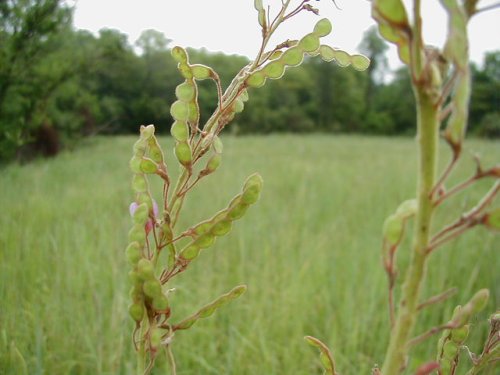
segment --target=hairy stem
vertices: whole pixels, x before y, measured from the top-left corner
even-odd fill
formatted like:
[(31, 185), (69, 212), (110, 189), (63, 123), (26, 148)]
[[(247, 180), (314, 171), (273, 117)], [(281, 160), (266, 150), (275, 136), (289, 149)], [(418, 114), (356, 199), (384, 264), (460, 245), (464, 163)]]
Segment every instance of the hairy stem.
[(382, 371), (383, 375), (395, 375), (400, 374), (405, 365), (408, 349), (408, 344), (417, 318), (421, 285), (425, 277), (426, 262), (427, 256), (426, 252), (429, 242), (430, 229), (433, 212), (433, 203), (430, 194), (435, 184), (435, 180), (437, 160), (437, 151), (439, 124), (439, 111), (433, 100), (432, 96), (428, 95), (423, 87), (417, 86), (415, 90), (418, 105), (417, 110), (418, 142), (419, 159), (417, 192), (418, 208), (415, 223), (412, 250), (412, 258), (405, 279), (395, 325), (391, 335), (388, 349)]

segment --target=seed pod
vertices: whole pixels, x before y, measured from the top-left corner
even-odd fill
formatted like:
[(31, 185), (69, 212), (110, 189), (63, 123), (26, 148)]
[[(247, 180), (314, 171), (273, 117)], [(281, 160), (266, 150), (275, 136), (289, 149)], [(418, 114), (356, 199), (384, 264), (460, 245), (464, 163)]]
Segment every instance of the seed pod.
[(321, 45), (319, 49), (319, 52), (321, 57), (324, 61), (329, 62), (335, 59), (335, 50), (331, 47), (327, 45)]
[(232, 221), (237, 220), (244, 216), (249, 206), (248, 204), (242, 203), (240, 204), (235, 206), (230, 209), (227, 215), (227, 218)]
[[(142, 281), (139, 276), (138, 272), (135, 270), (131, 270), (130, 272), (129, 270), (128, 276), (131, 283), (131, 284), (135, 285), (139, 284), (142, 285)], [(142, 287), (141, 288), (142, 290)]]
[(458, 347), (456, 343), (452, 341), (448, 341), (444, 344), (443, 349), (443, 357), (452, 360), (450, 359), (454, 359), (458, 352)]
[(194, 241), (193, 245), (201, 249), (209, 248), (210, 247), (214, 244), (215, 240), (215, 236), (213, 234), (207, 233), (202, 235), (199, 238)]
[(233, 112), (236, 113), (241, 113), (244, 109), (244, 105), (243, 101), (238, 98), (239, 99), (236, 99), (232, 107)]
[(142, 320), (144, 316), (144, 307), (142, 303), (134, 303), (129, 306), (128, 310), (130, 315), (134, 321), (138, 322), (142, 321)]
[(351, 63), (354, 69), (359, 70), (357, 71), (362, 71), (366, 70), (369, 66), (370, 65), (370, 61), (367, 57), (363, 55), (356, 54), (351, 56)]
[(143, 280), (149, 280), (154, 279), (154, 267), (152, 263), (149, 259), (143, 258), (138, 262), (137, 266), (137, 270), (139, 277)]
[(152, 160), (148, 158), (144, 157), (141, 159), (140, 169), (142, 173), (151, 174), (156, 173), (158, 169), (158, 165)]
[(298, 47), (303, 51), (308, 52), (312, 52), (316, 51), (320, 47), (320, 43), (319, 38), (316, 34), (312, 33), (310, 33), (303, 37), (299, 42)]
[(451, 373), (452, 362), (454, 361), (444, 358), (440, 361), (440, 367), (439, 369), (441, 374), (445, 374), (447, 375)]
[(351, 63), (351, 59), (350, 55), (346, 52), (341, 50), (333, 50), (334, 52), (334, 58), (337, 64), (342, 67), (346, 67), (350, 65)]
[(191, 68), (194, 78), (198, 80), (202, 80), (206, 79), (211, 78), (215, 75), (212, 69), (206, 66), (198, 64), (194, 64), (196, 65), (191, 65)]
[(324, 18), (323, 18), (316, 23), (313, 33), (319, 37), (323, 37), (326, 36), (331, 33), (332, 29), (332, 27), (331, 23), (328, 19)]
[(258, 71), (248, 77), (246, 81), (247, 85), (250, 87), (258, 88), (263, 86), (264, 85), (266, 81), (266, 77), (265, 76), (262, 72)]
[(139, 204), (146, 203), (148, 207), (149, 210), (154, 210), (154, 206), (151, 198), (149, 194), (147, 193), (138, 193), (137, 196), (136, 200), (138, 203)]
[(172, 116), (175, 120), (187, 121), (189, 116), (189, 108), (188, 104), (182, 101), (178, 100), (171, 105), (170, 112)]
[(161, 345), (162, 331), (160, 330), (161, 329), (155, 328), (151, 330), (150, 335), (150, 344), (152, 348), (157, 348)]
[(274, 51), (269, 57), (269, 60), (275, 60), (280, 58), (283, 53), (281, 50), (276, 50), (278, 51)]
[(304, 55), (302, 49), (298, 47), (294, 47), (290, 48), (284, 52), (280, 59), (285, 65), (290, 66), (297, 66), (301, 64), (303, 60)]
[(216, 236), (223, 236), (230, 232), (230, 231), (232, 227), (232, 222), (229, 220), (222, 220), (214, 225), (211, 231), (211, 233), (215, 235)]
[(217, 136), (215, 136), (213, 140), (213, 146), (216, 153), (221, 154), (223, 150), (223, 144), (219, 137)]
[(132, 181), (132, 189), (136, 192), (147, 192), (148, 190), (148, 186), (146, 178), (141, 174), (134, 174)]
[(172, 57), (179, 63), (188, 63), (188, 55), (186, 51), (181, 47), (179, 46), (174, 46), (176, 47), (172, 48), (171, 53)]
[(285, 70), (285, 64), (280, 60), (276, 61), (274, 61), (266, 65), (262, 70), (263, 73), (269, 78), (273, 79), (277, 79), (281, 78), (284, 74)]
[(127, 246), (126, 251), (126, 255), (128, 262), (132, 265), (136, 265), (138, 262), (142, 257), (142, 250), (140, 244), (137, 242), (132, 242)]
[(184, 142), (179, 142), (175, 147), (175, 154), (179, 162), (186, 167), (191, 165), (192, 159), (191, 149), (188, 143)]
[(149, 149), (149, 155), (151, 159), (155, 162), (161, 165), (164, 161), (164, 156), (160, 146), (157, 139), (154, 136), (149, 139), (148, 143)]
[(199, 109), (198, 105), (196, 101), (191, 101), (188, 105), (189, 112), (188, 121), (192, 124), (197, 124), (199, 121)]
[(147, 145), (145, 141), (141, 139), (140, 139), (136, 141), (133, 146), (133, 150), (134, 156), (139, 157), (139, 158), (145, 155)]
[(156, 296), (155, 297), (152, 304), (153, 308), (158, 311), (164, 311), (168, 310), (169, 306), (169, 302), (166, 296), (162, 294)]
[(220, 165), (222, 156), (221, 155), (216, 153), (209, 159), (205, 168), (205, 171), (207, 171), (207, 173), (213, 173)]
[(212, 224), (210, 221), (205, 221), (198, 224), (193, 228), (193, 232), (198, 236), (202, 235), (209, 232), (213, 225)]
[(397, 244), (400, 240), (403, 232), (404, 226), (404, 222), (401, 218), (394, 214), (386, 219), (383, 225), (383, 235), (384, 239), (391, 245)]
[(190, 245), (180, 251), (180, 257), (181, 257), (187, 260), (192, 260), (196, 258), (199, 254), (201, 250), (198, 246), (194, 245)]
[(190, 66), (187, 64), (180, 63), (178, 66), (178, 69), (183, 77), (189, 80), (193, 79), (193, 74)]
[(195, 98), (196, 92), (195, 86), (191, 82), (187, 81), (185, 81), (185, 82), (177, 86), (175, 92), (178, 99), (185, 102), (189, 102), (191, 101)]
[(154, 135), (155, 129), (154, 125), (151, 124), (147, 126), (142, 125), (140, 128), (140, 136), (142, 140), (146, 141), (151, 137)]
[(179, 121), (175, 120), (171, 128), (171, 134), (177, 141), (182, 142), (186, 141), (188, 139), (189, 135), (189, 129), (187, 123), (184, 121)]
[(144, 294), (142, 288), (142, 282), (140, 279), (138, 282), (133, 285), (129, 292), (129, 295), (133, 302), (143, 302), (144, 300)]
[(146, 241), (146, 234), (144, 229), (144, 225), (138, 224), (134, 224), (128, 234), (129, 242), (138, 242), (140, 246), (144, 245)]
[(158, 279), (148, 279), (148, 280), (144, 282), (143, 287), (144, 294), (149, 297), (153, 299), (162, 294), (161, 285)]
[(129, 164), (131, 171), (138, 174), (142, 173), (141, 168), (141, 163), (142, 159), (136, 156), (133, 156), (130, 161)]
[(466, 339), (469, 333), (469, 325), (464, 325), (463, 327), (454, 329), (451, 332), (451, 338), (455, 343), (459, 344), (463, 343)]
[(258, 199), (263, 185), (263, 181), (261, 176), (257, 174), (253, 174), (246, 181), (243, 188), (243, 193), (241, 199), (243, 203), (247, 204), (251, 204), (255, 203)]

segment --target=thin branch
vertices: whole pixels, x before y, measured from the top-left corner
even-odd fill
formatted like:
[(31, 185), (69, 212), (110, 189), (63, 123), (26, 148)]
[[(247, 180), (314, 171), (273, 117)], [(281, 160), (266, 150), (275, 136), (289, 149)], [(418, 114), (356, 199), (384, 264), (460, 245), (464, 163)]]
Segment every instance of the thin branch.
[(436, 192), (437, 191), (441, 188), (443, 184), (453, 170), (457, 163), (459, 155), (458, 154), (454, 152), (452, 158), (444, 171), (434, 186), (430, 193), (430, 198), (432, 198)]
[(475, 14), (479, 14), (479, 13), (488, 11), (493, 10), (497, 8), (500, 8), (500, 3), (495, 3), (497, 4), (492, 4), (476, 10), (474, 13)]
[(417, 308), (418, 312), (419, 311), (425, 308), (434, 304), (439, 303), (446, 300), (447, 299), (457, 293), (458, 288), (451, 288), (437, 295), (432, 297), (420, 304)]
[(453, 322), (448, 322), (446, 324), (432, 328), (428, 331), (408, 341), (407, 345), (408, 349), (424, 341), (430, 337), (446, 329), (453, 329), (457, 327), (457, 324)]

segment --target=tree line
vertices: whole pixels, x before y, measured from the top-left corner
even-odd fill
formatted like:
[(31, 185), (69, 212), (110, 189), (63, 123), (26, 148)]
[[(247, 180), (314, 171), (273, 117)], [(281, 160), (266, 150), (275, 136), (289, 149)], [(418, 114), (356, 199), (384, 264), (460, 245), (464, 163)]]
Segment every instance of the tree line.
[[(172, 121), (168, 107), (175, 99), (175, 88), (182, 80), (170, 52), (170, 40), (155, 30), (144, 31), (134, 46), (130, 44), (125, 34), (115, 30), (103, 29), (96, 35), (72, 27), (72, 11), (62, 0), (7, 0), (0, 3), (0, 160), (31, 157), (36, 154), (54, 155), (63, 145), (67, 145), (82, 137), (97, 134), (115, 134), (136, 133), (139, 125), (153, 123), (162, 132), (167, 134)], [(229, 127), (234, 134), (285, 132), (332, 132), (395, 135), (412, 133), (415, 126), (414, 106), (409, 75), (405, 67), (395, 71), (389, 83), (382, 78), (388, 73), (385, 53), (387, 46), (378, 36), (374, 29), (369, 29), (360, 45), (360, 51), (371, 58), (372, 64), (366, 72), (359, 72), (317, 59), (309, 59), (299, 68), (288, 70), (284, 79), (266, 84), (255, 96), (252, 90), (245, 110)], [(473, 88), (469, 129), (474, 134), (487, 137), (500, 137), (500, 50), (486, 54), (482, 67), (473, 65)], [(190, 49), (191, 61), (213, 67), (219, 74), (224, 85), (228, 85), (233, 76), (250, 61), (245, 57)], [(209, 82), (200, 82), (199, 98), (202, 117), (210, 115), (217, 100), (216, 88)]]

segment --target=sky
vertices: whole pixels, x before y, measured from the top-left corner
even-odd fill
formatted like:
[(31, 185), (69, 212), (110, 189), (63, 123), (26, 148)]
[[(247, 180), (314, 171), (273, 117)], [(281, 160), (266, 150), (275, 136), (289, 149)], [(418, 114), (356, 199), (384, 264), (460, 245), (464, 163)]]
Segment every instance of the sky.
[[(210, 51), (221, 51), (228, 54), (239, 54), (251, 58), (255, 57), (260, 45), (261, 35), (253, 0), (131, 0), (73, 0), (76, 5), (74, 16), (75, 27), (96, 33), (103, 28), (116, 29), (128, 35), (129, 42), (133, 45), (143, 30), (154, 29), (163, 33), (167, 38), (172, 40), (170, 46), (179, 45), (184, 47), (205, 48)], [(320, 10), (320, 17), (308, 12), (302, 13), (286, 22), (273, 40), (275, 45), (289, 39), (298, 39), (312, 30), (318, 19), (327, 17), (333, 23), (333, 32), (323, 39), (322, 43), (343, 49), (350, 53), (359, 52), (358, 46), (366, 29), (375, 24), (370, 15), (370, 2), (366, 0), (337, 0), (340, 10), (329, 0), (309, 2)], [(469, 27), (471, 60), (478, 64), (482, 63), (485, 51), (500, 50), (500, 8), (492, 11), (481, 13), (472, 19)], [(447, 27), (447, 18), (438, 0), (423, 0), (424, 37), (427, 44), (441, 46), (445, 39)], [(388, 52), (389, 66), (394, 69), (400, 66), (395, 47), (391, 46)], [(279, 11), (281, 0), (264, 0), (265, 6), (270, 6), (272, 15)], [(496, 0), (481, 0), (480, 5), (494, 4)], [(292, 4), (299, 4), (301, 0), (292, 0)], [(403, 0), (408, 6), (411, 0)]]

